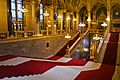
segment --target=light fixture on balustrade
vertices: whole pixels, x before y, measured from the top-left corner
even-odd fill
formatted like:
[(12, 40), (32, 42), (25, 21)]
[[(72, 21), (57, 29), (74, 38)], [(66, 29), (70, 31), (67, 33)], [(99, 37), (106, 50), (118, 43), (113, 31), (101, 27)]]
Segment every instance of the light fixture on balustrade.
[(75, 19), (74, 17), (73, 21), (77, 21), (76, 17)]
[(85, 52), (88, 52), (90, 50), (87, 48), (83, 48), (84, 53)]
[(70, 36), (68, 32), (67, 35), (65, 37), (66, 39), (70, 39), (71, 38), (71, 34)]
[(88, 18), (87, 21), (90, 22), (91, 20), (92, 19)]
[(46, 11), (45, 10), (44, 16), (49, 16), (49, 13)]
[(92, 37), (94, 38), (92, 39), (97, 41), (98, 40), (102, 40), (103, 39), (102, 36), (101, 36), (97, 34), (94, 35), (96, 36)]
[(86, 26), (84, 22), (80, 22), (79, 26), (81, 27), (85, 27)]
[(67, 18), (67, 20), (70, 20), (71, 19), (69, 15)]
[(51, 27), (50, 23), (48, 26), (49, 27)]

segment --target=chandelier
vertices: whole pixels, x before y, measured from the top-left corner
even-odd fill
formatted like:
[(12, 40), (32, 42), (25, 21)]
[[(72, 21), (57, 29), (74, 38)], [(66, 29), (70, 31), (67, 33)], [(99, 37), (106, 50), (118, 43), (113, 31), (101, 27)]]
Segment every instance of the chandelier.
[(81, 27), (85, 27), (86, 25), (84, 23), (80, 22), (79, 26)]
[(93, 40), (102, 40), (103, 39), (102, 36), (101, 36), (97, 34), (93, 37)]

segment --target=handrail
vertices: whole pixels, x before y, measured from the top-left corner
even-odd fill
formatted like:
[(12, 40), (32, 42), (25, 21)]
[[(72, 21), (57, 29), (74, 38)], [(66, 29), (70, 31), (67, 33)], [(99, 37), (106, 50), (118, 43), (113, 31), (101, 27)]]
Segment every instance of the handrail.
[(106, 29), (103, 40), (99, 45), (97, 49), (97, 54), (100, 53), (101, 48), (107, 35), (108, 34), (108, 30)]
[(83, 36), (79, 37), (69, 49), (70, 55), (71, 53), (71, 52), (80, 40), (85, 36), (86, 36), (89, 31), (88, 29), (84, 34)]

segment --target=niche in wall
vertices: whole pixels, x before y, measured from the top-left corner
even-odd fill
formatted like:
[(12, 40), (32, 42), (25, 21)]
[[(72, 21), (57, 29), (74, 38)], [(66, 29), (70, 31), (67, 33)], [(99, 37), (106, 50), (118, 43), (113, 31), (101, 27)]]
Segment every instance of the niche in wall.
[(50, 44), (48, 40), (45, 45), (47, 49), (50, 47)]

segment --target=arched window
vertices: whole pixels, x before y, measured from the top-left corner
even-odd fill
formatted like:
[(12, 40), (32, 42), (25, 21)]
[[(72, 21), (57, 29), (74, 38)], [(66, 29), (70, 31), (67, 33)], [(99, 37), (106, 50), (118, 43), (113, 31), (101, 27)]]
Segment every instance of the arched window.
[(44, 20), (44, 7), (42, 3), (40, 3), (40, 27), (42, 31), (44, 28), (43, 24)]
[(116, 7), (113, 11), (113, 19), (120, 19), (120, 7)]
[(56, 27), (57, 30), (58, 28), (58, 20), (57, 15), (58, 17), (58, 10), (56, 6), (54, 9), (54, 23)]
[(19, 30), (23, 30), (23, 14), (21, 10), (23, 7), (23, 0), (11, 0), (11, 11), (12, 25), (12, 30), (16, 30), (15, 31)]

